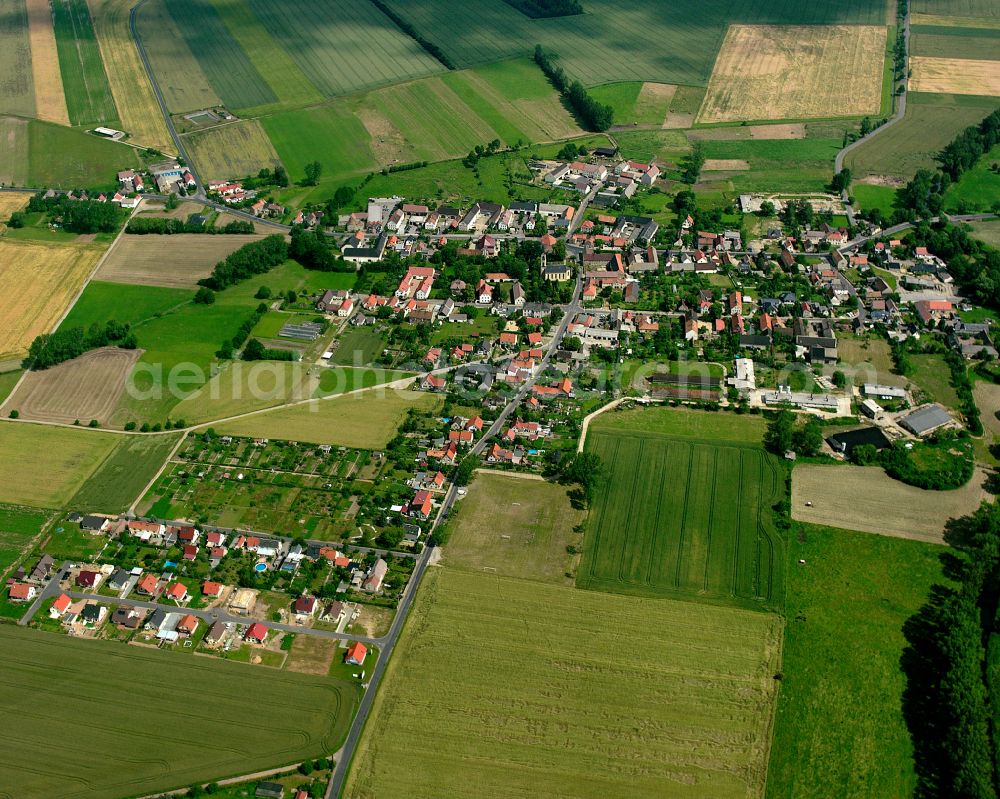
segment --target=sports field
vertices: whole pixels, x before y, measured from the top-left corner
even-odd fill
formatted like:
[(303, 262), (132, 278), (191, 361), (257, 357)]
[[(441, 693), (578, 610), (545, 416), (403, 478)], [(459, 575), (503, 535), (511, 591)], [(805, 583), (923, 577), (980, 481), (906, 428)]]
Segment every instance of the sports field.
[(978, 124), (997, 104), (993, 98), (911, 92), (908, 99), (904, 120), (879, 134), (847, 155), (845, 164), (857, 178), (869, 175), (890, 176), (907, 180), (920, 168), (936, 169), (935, 155), (960, 132), (970, 125)]
[(453, 514), (444, 559), (446, 566), (475, 572), (536, 580), (571, 586), (573, 581), (571, 576), (576, 558), (567, 551), (567, 547), (581, 548), (581, 535), (573, 529), (585, 520), (586, 514), (571, 507), (566, 487), (540, 480), (480, 471)]
[(32, 76), (31, 55), (29, 32), (29, 18), (25, 0), (11, 0), (4, 5), (4, 12), (0, 16), (0, 75), (4, 76), (0, 82), (0, 113), (7, 113), (31, 117), (36, 109)]
[(231, 123), (200, 132), (189, 133), (184, 136), (184, 141), (204, 180), (221, 180), (256, 175), (262, 168), (273, 169), (279, 162), (279, 157), (258, 120), (244, 120), (237, 123)]
[(932, 584), (943, 580), (938, 556), (942, 548), (917, 542), (802, 524), (796, 525), (789, 542), (786, 619), (778, 705), (768, 776), (769, 799), (912, 797), (915, 785), (912, 746), (902, 710), (905, 680), (899, 666), (905, 645), (902, 625), (926, 601)]
[(28, 17), (31, 57), (32, 80), (34, 86), (37, 115), (40, 119), (68, 126), (70, 121), (64, 92), (53, 22), (53, 15), (49, 0), (25, 0)]
[(991, 497), (984, 488), (986, 474), (980, 469), (970, 482), (957, 490), (945, 491), (923, 490), (892, 479), (880, 467), (864, 467), (849, 465), (828, 466), (813, 464), (800, 464), (793, 470), (792, 489), (792, 517), (797, 520), (822, 525), (836, 525), (843, 528), (933, 543), (942, 543), (945, 524), (950, 519), (970, 514)]
[(124, 234), (118, 241), (94, 279), (122, 284), (148, 285), (170, 288), (196, 288), (198, 280), (210, 275), (214, 266), (232, 252), (248, 243), (260, 239), (257, 235), (229, 234), (209, 235), (201, 234), (146, 235)]
[(2, 238), (0, 242), (0, 318), (5, 322), (0, 327), (0, 356), (24, 353), (35, 336), (48, 331), (66, 309), (94, 267), (104, 250), (101, 245), (53, 244), (18, 241)]
[[(335, 680), (165, 651), (153, 651), (111, 642), (87, 641), (4, 625), (0, 631), (5, 656), (0, 666), (0, 705), (17, 709), (18, 725), (1, 732), (0, 767), (5, 776), (4, 788), (20, 799), (93, 799), (110, 796), (139, 795), (246, 772), (248, 763), (259, 769), (335, 752), (345, 735), (357, 700), (355, 687)], [(53, 763), (50, 745), (54, 736), (77, 740), (78, 744), (61, 751), (57, 766)]]
[(0, 433), (0, 502), (20, 504), (38, 507), (58, 508), (64, 506), (116, 445), (120, 436), (109, 433), (4, 421)]
[(924, 92), (951, 93), (963, 95), (983, 95), (996, 96), (1000, 95), (1000, 61), (957, 58), (946, 58), (923, 56), (915, 56), (910, 59), (912, 75), (909, 84), (913, 91)]
[(90, 0), (90, 9), (97, 40), (115, 105), (119, 115), (121, 128), (130, 134), (132, 142), (151, 147), (167, 153), (172, 152), (174, 147), (153, 94), (147, 74), (143, 68), (129, 31), (128, 22), (132, 0)]
[(180, 437), (180, 433), (148, 436), (119, 436), (117, 444), (71, 500), (71, 505), (92, 512), (118, 513), (126, 510), (145, 488), (157, 471), (164, 463)]
[(596, 798), (620, 795), (624, 784), (630, 797), (744, 799), (762, 796), (782, 623), (777, 615), (685, 603), (614, 596), (500, 576), (474, 574), (445, 567), (428, 570), (350, 771), (346, 795), (358, 799), (391, 796), (436, 797), (474, 795), (483, 799), (515, 796)]
[(880, 107), (886, 31), (883, 26), (839, 26), (809, 27), (750, 25), (731, 25), (728, 31), (711, 76), (706, 97), (697, 119), (701, 123), (763, 119), (789, 119), (877, 114)]
[(409, 408), (427, 409), (440, 405), (440, 396), (420, 392), (388, 389), (374, 389), (363, 393), (332, 400), (319, 400), (285, 409), (280, 409), (213, 426), (221, 434), (301, 441), (318, 444), (327, 444), (365, 449), (375, 449), (383, 447), (394, 437)]
[(70, 120), (73, 124), (89, 126), (107, 124), (114, 126), (118, 121), (118, 116), (104, 67), (86, 0), (51, 0), (60, 68)]
[(16, 391), (3, 406), (5, 413), (16, 408), (21, 418), (70, 424), (77, 420), (84, 424), (95, 419), (103, 426), (107, 426), (120, 398), (131, 370), (142, 351), (103, 347), (45, 370), (27, 374)]
[(780, 606), (783, 599), (784, 547), (774, 524), (771, 508), (784, 494), (784, 475), (779, 463), (759, 447), (729, 444), (716, 438), (703, 442), (646, 434), (609, 433), (597, 428), (588, 434), (586, 449), (600, 456), (606, 472), (591, 513), (577, 583), (581, 588), (653, 596), (687, 595), (750, 605)]

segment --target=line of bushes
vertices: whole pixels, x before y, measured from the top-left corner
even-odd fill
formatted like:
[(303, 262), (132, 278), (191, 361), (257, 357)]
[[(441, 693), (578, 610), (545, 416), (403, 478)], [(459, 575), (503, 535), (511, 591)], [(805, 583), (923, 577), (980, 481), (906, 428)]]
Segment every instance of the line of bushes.
[(428, 161), (420, 161), (416, 162), (391, 165), (382, 169), (382, 174), (385, 175), (393, 173), (412, 170), (422, 168), (428, 165)]
[(250, 242), (229, 255), (215, 266), (210, 276), (199, 281), (199, 284), (215, 291), (219, 291), (255, 275), (265, 273), (287, 260), (289, 249), (282, 235), (274, 234), (257, 241)]
[(951, 382), (962, 405), (962, 411), (967, 427), (972, 434), (977, 436), (983, 434), (983, 427), (980, 416), (980, 412), (973, 396), (972, 385), (963, 356), (957, 350), (951, 349), (945, 354), (945, 360), (951, 372)]
[(540, 45), (535, 45), (534, 60), (555, 87), (566, 99), (582, 122), (591, 130), (599, 132), (607, 130), (614, 123), (614, 112), (611, 106), (600, 103), (590, 96), (579, 81), (570, 82), (563, 69), (553, 63)]
[(241, 325), (237, 332), (230, 341), (225, 341), (220, 349), (216, 354), (220, 359), (232, 359), (234, 351), (242, 347), (249, 337), (254, 328), (266, 313), (268, 309), (266, 303), (260, 303), (252, 313)]
[(421, 35), (411, 23), (400, 16), (382, 0), (371, 0), (374, 6), (393, 21), (401, 30), (413, 39), (429, 54), (450, 70), (457, 69), (456, 65), (438, 46)]
[(293, 361), (298, 360), (298, 354), (290, 350), (265, 348), (263, 344), (256, 338), (251, 338), (247, 343), (241, 355), (241, 359), (245, 361), (258, 361), (262, 360), (283, 361)]
[(252, 222), (244, 220), (234, 220), (221, 227), (217, 227), (191, 223), (178, 219), (151, 217), (135, 217), (129, 221), (126, 229), (127, 233), (138, 235), (155, 234), (163, 235), (184, 234), (252, 234), (256, 231)]
[(957, 455), (950, 451), (956, 446), (965, 446), (954, 434), (943, 434), (936, 439), (914, 444), (911, 450), (899, 442), (878, 452), (872, 445), (862, 445), (854, 448), (851, 453), (851, 461), (859, 465), (880, 465), (890, 477), (912, 486), (927, 490), (953, 490), (965, 485), (972, 477), (975, 468), (973, 457), (967, 451)]
[(509, 5), (531, 18), (538, 19), (577, 15), (585, 13), (579, 0), (503, 0)]
[(137, 340), (129, 325), (110, 320), (103, 326), (96, 323), (86, 330), (80, 326), (37, 336), (30, 345), (28, 354), (22, 362), (24, 368), (38, 370), (42, 370), (77, 357), (92, 349), (108, 346), (116, 346), (126, 349), (136, 349)]

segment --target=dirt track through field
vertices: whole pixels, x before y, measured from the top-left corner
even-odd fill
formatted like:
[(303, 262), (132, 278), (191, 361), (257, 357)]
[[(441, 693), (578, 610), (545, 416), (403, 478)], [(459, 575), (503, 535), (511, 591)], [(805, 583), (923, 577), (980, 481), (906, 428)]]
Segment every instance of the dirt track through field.
[(29, 22), (29, 36), (31, 51), (32, 76), (34, 81), (36, 112), (39, 119), (65, 125), (70, 123), (64, 92), (53, 26), (52, 14), (48, 0), (26, 0), (26, 6)]
[(102, 426), (108, 424), (122, 394), (132, 368), (143, 350), (125, 350), (117, 348), (101, 348), (43, 371), (28, 373), (2, 409), (5, 415), (15, 408), (23, 419), (71, 424), (78, 419), (83, 425), (95, 418)]
[(694, 141), (701, 140), (776, 140), (805, 139), (807, 134), (805, 123), (783, 123), (781, 124), (767, 124), (732, 127), (724, 127), (700, 129), (694, 129), (686, 132), (687, 138)]
[(886, 30), (883, 26), (796, 26), (730, 25), (714, 67), (705, 99), (698, 115), (698, 122), (705, 122), (828, 117), (878, 113), (880, 107)]
[(943, 543), (943, 532), (946, 521), (972, 512), (989, 496), (983, 487), (985, 472), (979, 468), (968, 484), (954, 491), (928, 491), (909, 486), (890, 477), (881, 468), (844, 465), (830, 466), (804, 464), (795, 467), (792, 482), (792, 518), (800, 521), (934, 543)]
[(912, 74), (910, 81), (910, 90), (914, 91), (971, 95), (987, 95), (1000, 96), (1000, 61), (990, 60), (979, 60), (914, 56), (911, 60)]

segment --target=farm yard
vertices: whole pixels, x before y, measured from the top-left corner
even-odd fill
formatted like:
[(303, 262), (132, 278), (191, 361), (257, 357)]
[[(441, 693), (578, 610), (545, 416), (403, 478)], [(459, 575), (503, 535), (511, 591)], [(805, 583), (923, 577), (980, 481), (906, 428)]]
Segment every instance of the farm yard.
[(325, 400), (317, 400), (292, 407), (268, 411), (249, 417), (212, 426), (221, 434), (240, 436), (253, 436), (366, 449), (378, 449), (384, 447), (395, 435), (409, 408), (427, 410), (441, 404), (441, 398), (432, 394), (396, 389), (373, 389), (363, 393)]
[(537, 580), (572, 586), (571, 574), (577, 558), (568, 553), (567, 547), (580, 547), (582, 537), (573, 529), (585, 519), (585, 513), (571, 508), (566, 487), (539, 480), (481, 471), (454, 513), (444, 559), (448, 567), (483, 573)]
[[(18, 727), (4, 731), (0, 767), (5, 775), (5, 787), (24, 799), (59, 796), (65, 799), (92, 799), (113, 795), (137, 795), (245, 772), (248, 761), (263, 769), (334, 752), (346, 734), (357, 699), (357, 688), (340, 681), (164, 651), (155, 651), (108, 642), (80, 640), (4, 625), (0, 630), (5, 657), (0, 667), (0, 703), (7, 708), (18, 708)], [(60, 769), (53, 769), (47, 746), (57, 727), (62, 735), (89, 741), (87, 747), (71, 747), (60, 755)], [(164, 718), (181, 719), (185, 735), (178, 735), (176, 725), (163, 723)], [(193, 703), (185, 686), (197, 685), (198, 701)], [(134, 737), (135, 729), (145, 730), (141, 739)], [(23, 702), (31, 696), (31, 712)]]
[(993, 110), (996, 102), (989, 98), (943, 94), (928, 94), (910, 91), (904, 121), (886, 130), (848, 154), (845, 163), (857, 177), (862, 178), (869, 175), (890, 176), (905, 182), (920, 168), (936, 168), (935, 155), (962, 130), (979, 122)]
[(606, 432), (599, 427), (588, 434), (587, 450), (599, 456), (608, 472), (591, 512), (576, 584), (583, 588), (648, 596), (691, 596), (752, 606), (780, 607), (784, 593), (784, 543), (775, 526), (771, 509), (784, 493), (784, 475), (779, 463), (760, 448), (713, 440), (701, 442), (657, 436)]
[(62, 508), (104, 460), (120, 440), (120, 435), (96, 431), (4, 421), (0, 438), (0, 503), (11, 503), (46, 508)]
[(880, 106), (886, 31), (883, 26), (829, 26), (821, 28), (788, 26), (731, 25), (713, 70), (706, 97), (697, 119), (702, 123), (763, 119), (806, 118), (877, 114)]
[(117, 124), (118, 116), (104, 67), (86, 0), (51, 0), (59, 64), (65, 92), (65, 100), (71, 122), (75, 125)]
[(924, 490), (907, 485), (888, 476), (881, 468), (846, 465), (828, 466), (813, 464), (800, 464), (793, 470), (792, 487), (792, 517), (800, 521), (898, 537), (933, 543), (942, 543), (946, 521), (974, 512), (990, 496), (984, 488), (986, 474), (978, 469), (971, 482), (959, 489), (947, 491)]
[(29, 372), (14, 393), (2, 407), (5, 415), (15, 408), (23, 419), (71, 424), (76, 420), (84, 424), (96, 419), (103, 427), (108, 424), (125, 388), (128, 377), (141, 352), (116, 348), (104, 348), (88, 352), (79, 357), (42, 371)]
[(27, 9), (31, 54), (32, 79), (35, 93), (36, 107), (38, 118), (58, 124), (69, 125), (70, 121), (61, 72), (55, 32), (53, 26), (53, 12), (49, 0), (24, 0)]
[(25, 353), (32, 340), (41, 333), (48, 332), (77, 294), (104, 251), (104, 246), (89, 244), (58, 244), (28, 242), (0, 238), (0, 318), (5, 322), (0, 328), (0, 357)]
[(906, 643), (902, 631), (905, 623), (927, 599), (932, 584), (943, 582), (938, 546), (862, 533), (803, 524), (796, 525), (789, 541), (786, 614), (781, 683), (768, 775), (767, 798), (834, 796), (850, 799), (913, 796), (916, 781), (910, 737), (903, 715), (905, 680), (899, 665)]
[(909, 84), (913, 91), (924, 92), (950, 93), (964, 95), (985, 95), (996, 96), (1000, 95), (1000, 60), (983, 60), (921, 56), (913, 56), (910, 60), (912, 73)]
[(144, 285), (171, 288), (197, 288), (197, 281), (210, 275), (214, 266), (232, 252), (261, 237), (255, 235), (231, 234), (210, 235), (200, 234), (178, 234), (167, 236), (124, 234), (119, 239), (95, 276), (96, 280), (122, 284)]
[(131, 0), (90, 0), (90, 10), (100, 52), (122, 128), (130, 134), (132, 141), (168, 153), (173, 151), (174, 147), (153, 94), (148, 77), (142, 66), (128, 27), (129, 13), (132, 4)]
[[(458, 796), (475, 784), (477, 796), (487, 799), (516, 795), (602, 797), (619, 793), (625, 778), (632, 797), (762, 797), (782, 624), (777, 615), (662, 600), (647, 600), (581, 591), (532, 581), (432, 567), (427, 573), (354, 760), (345, 794), (360, 799), (396, 795)], [(461, 663), (461, 668), (440, 668), (441, 663)]]

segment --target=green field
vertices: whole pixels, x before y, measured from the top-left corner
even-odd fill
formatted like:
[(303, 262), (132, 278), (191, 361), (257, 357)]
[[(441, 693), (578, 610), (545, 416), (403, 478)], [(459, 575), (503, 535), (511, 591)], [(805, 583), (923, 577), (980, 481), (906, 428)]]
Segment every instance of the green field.
[(913, 12), (926, 14), (963, 17), (977, 17), (996, 18), (1000, 17), (1000, 9), (993, 0), (914, 0), (911, 7)]
[(88, 328), (95, 323), (101, 324), (110, 319), (135, 326), (164, 314), (178, 306), (189, 303), (194, 293), (188, 290), (112, 283), (94, 280), (89, 283), (61, 325), (65, 328), (79, 327)]
[(970, 59), (977, 60), (981, 59), (994, 60), (1000, 59), (1000, 31), (980, 28), (945, 27), (921, 25), (911, 26), (911, 54), (919, 56)]
[[(992, 221), (977, 222), (972, 225), (973, 231), (972, 235), (977, 238), (995, 247), (1000, 248), (1000, 220), (990, 220)], [(5, 376), (0, 376), (1, 380)]]
[(610, 412), (598, 416), (589, 428), (591, 432), (619, 432), (628, 434), (655, 433), (677, 438), (687, 438), (699, 441), (707, 440), (761, 445), (767, 422), (760, 416), (695, 410), (682, 408), (652, 407)]
[(896, 189), (891, 186), (874, 185), (855, 183), (851, 187), (850, 192), (854, 197), (857, 206), (864, 210), (875, 208), (879, 209), (886, 217), (891, 217), (896, 196)]
[(392, 7), (462, 67), (530, 54), (536, 43), (559, 55), (559, 61), (570, 75), (590, 86), (615, 81), (645, 81), (705, 85), (728, 23), (817, 24), (828, 23), (885, 24), (885, 3), (878, 0), (844, 0), (834, 3), (805, 5), (786, 0), (755, 4), (734, 4), (726, 0), (707, 0), (699, 5), (697, 21), (690, 18), (691, 5), (683, 0), (665, 0), (652, 4), (637, 0), (587, 0), (585, 14), (558, 18), (531, 20), (505, 3), (475, 0), (457, 5), (446, 0), (391, 0)]
[(120, 436), (107, 433), (49, 426), (8, 422), (1, 422), (0, 427), (0, 502), (26, 505), (36, 507), (58, 508), (64, 506), (119, 442)]
[[(4, 625), (0, 631), (5, 656), (0, 664), (0, 704), (18, 716), (17, 728), (5, 727), (0, 757), (5, 789), (21, 799), (81, 799), (142, 794), (245, 773), (247, 769), (282, 765), (334, 752), (344, 739), (357, 699), (357, 688), (339, 681), (163, 651), (152, 651), (111, 642), (82, 640)], [(54, 762), (50, 747), (53, 737), (64, 737), (84, 743), (64, 749)]]
[(459, 504), (451, 520), (444, 561), (449, 568), (542, 581), (571, 586), (575, 558), (566, 547), (580, 548), (581, 536), (573, 529), (585, 520), (585, 512), (572, 509), (565, 486), (518, 476), (480, 472)]
[(355, 757), (345, 794), (356, 799), (407, 796), (419, 797), (474, 796), (485, 799), (516, 796), (598, 798), (626, 795), (635, 799), (744, 799), (762, 794), (782, 623), (778, 615), (660, 600), (648, 600), (582, 591), (544, 583), (433, 567), (427, 572)]
[(946, 208), (950, 211), (958, 211), (962, 213), (991, 211), (1000, 205), (1000, 175), (992, 169), (1000, 160), (1000, 146), (996, 146), (982, 157), (976, 165), (964, 173), (957, 182), (950, 187), (946, 195)]
[(0, 373), (0, 405), (2, 405), (20, 379), (23, 373), (21, 369), (12, 371)]
[(337, 349), (331, 359), (332, 363), (344, 366), (364, 366), (372, 363), (382, 352), (386, 345), (386, 341), (382, 334), (377, 331), (372, 327), (361, 327), (359, 328), (350, 328), (339, 336)]
[(166, 460), (181, 435), (171, 435), (119, 437), (119, 442), (107, 457), (87, 480), (70, 502), (74, 509), (79, 509), (83, 512), (119, 513), (127, 509), (140, 494)]
[(50, 0), (60, 68), (68, 112), (72, 124), (85, 126), (106, 125), (113, 127), (118, 123), (118, 114), (108, 81), (86, 0)]
[(28, 16), (24, 0), (12, 0), (4, 5), (4, 11), (0, 18), (0, 73), (3, 77), (0, 81), (0, 112), (25, 116), (32, 116), (35, 112), (35, 102), (29, 36)]
[(996, 98), (918, 93), (909, 93), (904, 120), (887, 129), (846, 156), (845, 163), (857, 179), (868, 175), (885, 175), (909, 180), (919, 168), (936, 169), (935, 155), (960, 132), (970, 125), (977, 124), (997, 106)]
[(183, 138), (192, 159), (197, 165), (203, 180), (221, 180), (256, 175), (262, 168), (273, 169), (280, 160), (268, 136), (258, 120), (243, 120), (239, 122), (185, 134)]
[(319, 397), (340, 394), (391, 382), (412, 376), (413, 372), (367, 367), (329, 367), (321, 370), (319, 384), (315, 391), (314, 396)]
[(627, 434), (590, 430), (586, 449), (600, 456), (606, 472), (591, 513), (577, 584), (582, 588), (654, 596), (686, 596), (779, 608), (783, 600), (784, 544), (775, 527), (771, 507), (784, 496), (784, 475), (779, 463), (759, 447), (712, 441), (698, 442), (653, 434)]
[(0, 581), (4, 578), (8, 570), (26, 550), (34, 537), (39, 533), (50, 517), (48, 513), (12, 506), (0, 506)]
[(914, 368), (914, 373), (908, 377), (929, 395), (932, 400), (952, 409), (958, 410), (961, 406), (958, 396), (950, 381), (951, 375), (942, 355), (913, 355), (908, 357)]
[(940, 547), (894, 538), (809, 525), (797, 525), (789, 543), (785, 633), (781, 683), (766, 795), (775, 799), (811, 799), (826, 795), (846, 799), (912, 796), (916, 782), (910, 738), (902, 713), (902, 694), (906, 683), (899, 664), (905, 646), (902, 626), (927, 599), (931, 584), (941, 581)]
[[(749, 169), (724, 173), (725, 190), (737, 193), (778, 191), (789, 192), (821, 192), (826, 190), (832, 171), (834, 159), (842, 144), (841, 139), (823, 138), (781, 140), (706, 140), (701, 145), (707, 159), (736, 159), (748, 161)], [(713, 180), (713, 173), (702, 171), (701, 181)]]
[(427, 410), (441, 404), (441, 396), (413, 391), (374, 389), (372, 391), (339, 399), (319, 400), (285, 409), (278, 409), (214, 426), (220, 434), (263, 437), (366, 449), (377, 449), (385, 446), (395, 435), (409, 408)]

